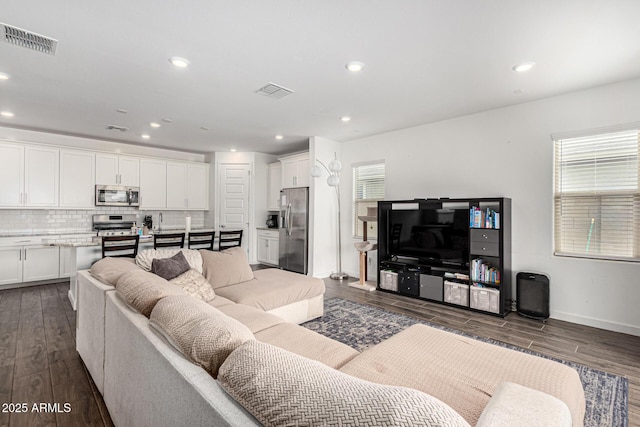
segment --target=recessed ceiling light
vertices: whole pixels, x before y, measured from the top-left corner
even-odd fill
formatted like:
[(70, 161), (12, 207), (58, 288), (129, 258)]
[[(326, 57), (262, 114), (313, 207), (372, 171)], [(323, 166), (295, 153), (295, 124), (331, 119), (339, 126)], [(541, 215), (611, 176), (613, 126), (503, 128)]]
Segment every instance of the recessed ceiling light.
[(230, 149), (231, 152), (235, 152), (238, 151), (234, 148)]
[(5, 73), (0, 72), (0, 80), (8, 80), (10, 79), (10, 75)]
[(349, 122), (351, 119), (351, 117), (347, 116), (343, 116), (339, 119), (343, 122)]
[(128, 112), (127, 110), (123, 109), (116, 109), (116, 112), (124, 114), (127, 114)]
[(346, 69), (352, 72), (359, 72), (364, 68), (365, 64), (361, 62), (357, 61), (350, 61), (345, 65)]
[(184, 58), (175, 56), (170, 58), (169, 59), (170, 63), (176, 67), (181, 68), (185, 68), (189, 66), (190, 65), (190, 61)]
[(159, 123), (155, 122), (151, 122), (150, 125), (153, 128), (158, 128), (162, 125)]
[(530, 70), (535, 64), (534, 62), (524, 62), (526, 63), (521, 63), (516, 65), (512, 67), (512, 70), (516, 72), (525, 72)]
[(5, 117), (14, 117), (14, 113), (13, 113), (9, 111), (2, 111), (1, 113), (0, 111), (0, 115), (4, 116)]
[(151, 136), (147, 134), (143, 134), (140, 136), (144, 139), (149, 139), (150, 137)]
[(278, 134), (278, 135), (275, 136), (276, 141), (277, 140), (281, 140), (283, 139), (283, 135)]

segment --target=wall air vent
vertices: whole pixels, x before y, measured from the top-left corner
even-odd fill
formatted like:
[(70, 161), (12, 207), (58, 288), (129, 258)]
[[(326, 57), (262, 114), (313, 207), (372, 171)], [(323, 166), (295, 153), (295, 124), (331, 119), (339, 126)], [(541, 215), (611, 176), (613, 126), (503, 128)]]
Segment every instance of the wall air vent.
[(281, 86), (270, 82), (266, 85), (256, 91), (256, 93), (267, 97), (273, 99), (280, 99), (293, 93), (294, 91)]
[(126, 127), (114, 125), (107, 125), (106, 129), (111, 130), (115, 130), (123, 132), (125, 132), (129, 129)]
[(0, 23), (0, 33), (6, 42), (22, 47), (34, 50), (40, 52), (55, 55), (58, 41), (54, 39), (2, 23)]

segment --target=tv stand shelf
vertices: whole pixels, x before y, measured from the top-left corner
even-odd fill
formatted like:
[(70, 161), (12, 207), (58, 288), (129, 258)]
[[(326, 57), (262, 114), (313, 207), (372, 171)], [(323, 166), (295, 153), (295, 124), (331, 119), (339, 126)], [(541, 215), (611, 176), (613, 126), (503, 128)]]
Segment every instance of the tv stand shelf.
[(378, 289), (384, 291), (504, 317), (511, 310), (511, 200), (507, 198), (429, 199), (378, 202)]

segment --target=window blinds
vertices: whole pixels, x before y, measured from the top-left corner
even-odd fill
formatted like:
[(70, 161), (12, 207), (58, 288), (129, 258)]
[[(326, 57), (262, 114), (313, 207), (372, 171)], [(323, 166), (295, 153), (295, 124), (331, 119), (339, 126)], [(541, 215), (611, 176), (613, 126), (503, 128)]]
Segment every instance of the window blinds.
[(638, 129), (580, 137), (559, 139), (555, 140), (555, 168), (554, 211), (555, 253), (559, 255), (572, 255), (608, 259), (627, 259), (640, 260), (640, 204), (638, 160), (639, 142)]
[[(385, 168), (384, 163), (371, 164), (356, 166), (353, 169), (353, 187), (354, 207), (353, 228), (355, 237), (363, 237), (363, 232), (362, 227), (363, 223), (358, 218), (358, 216), (367, 216), (367, 207), (377, 207), (377, 201), (384, 199), (384, 190)], [(367, 233), (369, 238), (377, 238), (377, 223), (368, 223), (369, 228)]]

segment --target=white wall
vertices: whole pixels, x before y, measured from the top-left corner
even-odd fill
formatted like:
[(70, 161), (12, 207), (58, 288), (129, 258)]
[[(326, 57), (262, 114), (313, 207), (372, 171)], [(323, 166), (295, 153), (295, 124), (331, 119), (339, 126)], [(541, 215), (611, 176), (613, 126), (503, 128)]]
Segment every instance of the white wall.
[[(328, 172), (322, 167), (322, 176), (317, 178), (311, 178), (310, 185), (310, 195), (309, 210), (310, 214), (309, 235), (309, 271), (312, 276), (322, 278), (327, 277), (333, 272), (337, 272), (337, 199), (334, 187), (327, 185)], [(311, 137), (309, 148), (309, 164), (311, 169), (317, 160), (327, 166), (334, 157), (334, 151), (340, 159), (342, 144), (321, 137)], [(349, 195), (351, 191), (348, 183), (339, 187)], [(346, 211), (342, 216), (349, 215)], [(345, 179), (342, 172), (341, 179)], [(346, 170), (348, 176), (350, 171)], [(345, 258), (343, 252), (343, 263)]]
[(342, 159), (346, 169), (343, 175), (343, 234), (343, 260), (346, 272), (357, 273), (358, 257), (352, 246), (350, 218), (352, 214), (351, 176), (348, 172), (352, 163), (380, 159), (386, 159), (386, 199), (407, 199), (427, 197), (481, 197), (503, 196), (512, 198), (513, 207), (512, 262), (513, 272), (526, 271), (544, 272), (550, 276), (551, 290), (551, 317), (559, 319), (640, 335), (640, 311), (637, 307), (640, 296), (640, 264), (634, 263), (553, 257), (553, 146), (550, 135), (556, 133), (599, 128), (638, 121), (640, 114), (640, 79), (583, 91), (365, 138), (342, 144)]

